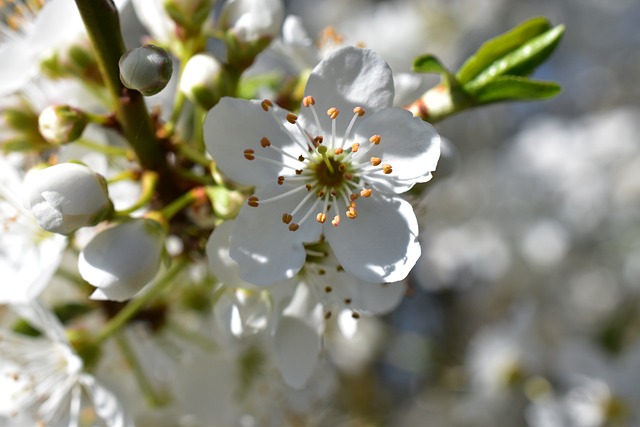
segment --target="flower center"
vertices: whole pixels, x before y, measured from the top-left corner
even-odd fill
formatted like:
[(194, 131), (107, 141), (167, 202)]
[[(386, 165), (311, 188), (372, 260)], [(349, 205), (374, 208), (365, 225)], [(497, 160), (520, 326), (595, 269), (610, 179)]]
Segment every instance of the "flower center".
[[(389, 179), (388, 175), (392, 173), (391, 165), (382, 163), (382, 159), (378, 157), (366, 157), (369, 150), (381, 143), (380, 135), (373, 135), (366, 141), (354, 141), (350, 134), (357, 120), (366, 113), (362, 107), (354, 108), (352, 117), (342, 138), (338, 139), (336, 133), (336, 121), (341, 111), (334, 107), (328, 109), (327, 114), (331, 121), (331, 134), (313, 136), (301, 126), (296, 115), (289, 112), (284, 119), (298, 130), (299, 136), (285, 127), (284, 120), (278, 117), (271, 101), (265, 100), (261, 105), (264, 111), (272, 114), (282, 130), (291, 136), (297, 146), (293, 153), (272, 144), (268, 138), (264, 137), (260, 140), (260, 146), (264, 149), (273, 149), (286, 158), (281, 161), (259, 155), (254, 148), (249, 148), (244, 151), (244, 158), (250, 161), (258, 160), (274, 163), (282, 167), (283, 173), (276, 178), (277, 184), (284, 187), (284, 192), (268, 199), (260, 199), (255, 195), (248, 198), (248, 204), (253, 207), (291, 197), (302, 197), (293, 210), (282, 215), (283, 224), (287, 224), (290, 231), (297, 231), (301, 225), (314, 214), (317, 221), (324, 224), (331, 209), (334, 215), (331, 224), (336, 227), (340, 224), (342, 211), (350, 219), (358, 218), (356, 200), (361, 197), (369, 198), (380, 182)], [(308, 96), (303, 99), (303, 106), (311, 110), (318, 131), (322, 129), (313, 97)]]

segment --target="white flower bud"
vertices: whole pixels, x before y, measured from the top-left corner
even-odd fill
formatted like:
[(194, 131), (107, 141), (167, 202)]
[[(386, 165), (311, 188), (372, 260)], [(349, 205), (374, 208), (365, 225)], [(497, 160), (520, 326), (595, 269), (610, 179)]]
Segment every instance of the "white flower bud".
[(217, 59), (210, 55), (206, 54), (198, 54), (189, 59), (183, 71), (179, 85), (180, 90), (190, 101), (201, 106), (207, 111), (216, 104), (219, 97), (218, 90), (218, 82), (222, 68)]
[(224, 7), (221, 17), (221, 24), (224, 29), (232, 32), (240, 43), (250, 43), (255, 42), (262, 38), (274, 39), (279, 33), (284, 19), (284, 8), (281, 0), (230, 0)]
[(129, 50), (119, 59), (120, 78), (124, 86), (128, 88), (137, 90), (146, 96), (154, 95), (160, 92), (170, 81), (173, 70), (173, 65), (170, 55), (163, 49), (154, 45), (145, 44), (143, 46)]
[(83, 279), (98, 288), (92, 295), (92, 299), (121, 301), (131, 298), (150, 281), (155, 277), (160, 267), (164, 246), (164, 241), (167, 234), (162, 225), (153, 219), (140, 218), (118, 224), (100, 232), (86, 245), (79, 256), (78, 267), (79, 272)]
[(81, 111), (67, 105), (53, 105), (45, 108), (38, 117), (38, 122), (40, 134), (49, 142), (55, 144), (61, 144), (71, 142), (81, 137), (84, 130), (89, 121), (88, 117)]
[(23, 201), (24, 206), (32, 212), (40, 226), (47, 231), (62, 234), (69, 234), (82, 227), (94, 225), (114, 210), (108, 195), (107, 187), (103, 177), (93, 172), (86, 166), (73, 163), (62, 163), (48, 168), (29, 171), (25, 179), (25, 197)]

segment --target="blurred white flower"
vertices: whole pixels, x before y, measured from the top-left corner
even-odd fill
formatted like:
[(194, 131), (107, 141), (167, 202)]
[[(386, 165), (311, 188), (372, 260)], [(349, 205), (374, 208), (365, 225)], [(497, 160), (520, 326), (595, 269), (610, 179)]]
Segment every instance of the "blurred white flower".
[(225, 4), (221, 13), (220, 22), (222, 29), (231, 31), (240, 42), (247, 43), (255, 42), (263, 38), (274, 39), (279, 32), (284, 18), (284, 6), (281, 0), (229, 0)]
[(404, 283), (380, 284), (363, 282), (344, 272), (332, 256), (311, 249), (306, 252), (309, 260), (298, 277), (267, 287), (258, 287), (242, 281), (238, 275), (238, 264), (229, 257), (229, 238), (232, 228), (232, 222), (225, 222), (216, 227), (207, 244), (207, 252), (211, 270), (227, 288), (214, 308), (218, 323), (226, 334), (241, 338), (267, 331), (270, 338), (270, 346), (276, 364), (288, 386), (298, 389), (304, 387), (314, 371), (320, 354), (322, 336), (325, 330), (325, 321), (336, 313), (340, 318), (349, 317), (350, 321), (341, 320), (346, 338), (354, 334), (357, 327), (354, 323), (361, 315), (386, 313), (392, 310), (400, 303), (405, 291)]
[(7, 157), (0, 155), (0, 276), (2, 280), (0, 286), (0, 303), (26, 303), (38, 296), (47, 285), (60, 264), (68, 240), (62, 235), (52, 234), (42, 230), (34, 220), (30, 212), (23, 208), (20, 199), (22, 184), (21, 174), (11, 160), (17, 160), (21, 163), (22, 156), (15, 154)]
[[(399, 108), (390, 108), (393, 100), (393, 80), (389, 68), (379, 56), (370, 50), (346, 47), (325, 58), (313, 71), (307, 84), (305, 100), (299, 118), (266, 101), (262, 102), (225, 98), (210, 111), (205, 121), (205, 141), (221, 172), (241, 184), (256, 186), (256, 192), (241, 209), (232, 232), (230, 254), (240, 267), (240, 274), (243, 279), (256, 284), (270, 284), (293, 277), (305, 263), (303, 243), (317, 241), (323, 233), (345, 270), (363, 280), (373, 282), (394, 282), (405, 278), (420, 255), (417, 221), (412, 206), (398, 195), (410, 189), (414, 184), (429, 181), (439, 158), (439, 136), (431, 126)], [(350, 121), (337, 119), (340, 113), (351, 115)]]
[[(21, 2), (21, 7), (22, 14), (18, 16), (19, 27), (13, 31), (9, 31), (3, 26), (0, 35), (0, 61), (3, 65), (0, 71), (0, 96), (9, 94), (20, 89), (38, 74), (40, 67), (40, 61), (55, 48), (84, 33), (84, 25), (75, 3), (68, 0), (51, 0), (44, 3), (41, 10), (33, 10), (32, 5), (40, 2)], [(129, 0), (116, 0), (117, 7), (123, 7)]]
[(16, 308), (28, 322), (43, 334), (38, 337), (30, 337), (7, 331), (0, 331), (0, 421), (12, 422), (14, 417), (23, 422), (31, 419), (30, 425), (62, 426), (65, 419), (68, 426), (78, 426), (84, 392), (96, 414), (108, 427), (118, 427), (133, 426), (123, 410), (115, 395), (95, 381), (94, 377), (83, 371), (83, 362), (66, 339), (64, 329), (55, 316), (36, 302)]
[(84, 248), (81, 253), (78, 260), (78, 269), (81, 276), (89, 283), (97, 288), (91, 296), (92, 299), (121, 301), (131, 298), (156, 276), (160, 268), (166, 235), (164, 228), (157, 222), (150, 219), (141, 218), (130, 220), (110, 227), (96, 234)]

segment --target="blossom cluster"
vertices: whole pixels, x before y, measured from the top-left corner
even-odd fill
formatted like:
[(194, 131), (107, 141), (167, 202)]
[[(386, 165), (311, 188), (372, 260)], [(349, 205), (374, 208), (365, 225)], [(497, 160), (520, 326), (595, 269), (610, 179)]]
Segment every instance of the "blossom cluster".
[[(364, 369), (375, 351), (375, 340), (366, 338), (375, 317), (393, 312), (411, 288), (407, 278), (422, 256), (419, 222), (414, 207), (433, 176), (445, 176), (453, 158), (451, 147), (430, 124), (466, 108), (501, 99), (480, 67), (473, 76), (464, 66), (456, 79), (439, 65), (444, 82), (425, 92), (415, 90), (419, 75), (399, 75), (375, 50), (348, 44), (331, 29), (317, 47), (297, 16), (288, 16), (281, 0), (228, 0), (218, 7), (213, 0), (77, 0), (24, 1), (7, 6), (7, 22), (0, 27), (0, 57), (5, 64), (0, 73), (0, 303), (9, 309), (0, 311), (0, 425), (78, 426), (102, 423), (110, 427), (175, 423), (184, 425), (277, 425), (282, 419), (262, 420), (265, 389), (282, 400), (282, 414), (303, 412), (340, 381), (336, 365), (348, 373)], [(126, 53), (119, 20), (133, 10), (148, 36)], [(522, 79), (531, 92), (499, 90), (515, 99), (551, 97), (556, 85)], [(526, 22), (535, 36), (561, 37), (545, 20)], [(530, 50), (544, 60), (549, 52)], [(488, 62), (480, 50), (475, 60)]]

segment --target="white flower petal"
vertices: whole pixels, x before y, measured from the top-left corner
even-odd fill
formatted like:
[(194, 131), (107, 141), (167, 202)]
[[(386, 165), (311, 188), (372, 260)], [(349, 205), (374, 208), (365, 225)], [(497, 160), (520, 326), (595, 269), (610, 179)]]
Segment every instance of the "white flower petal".
[(96, 299), (104, 295), (110, 299), (121, 300), (132, 297), (157, 274), (160, 266), (165, 234), (157, 222), (145, 219), (135, 219), (109, 228), (97, 234), (85, 247), (79, 256), (78, 267), (79, 272), (83, 278), (94, 286), (102, 288), (102, 292), (95, 295)]
[[(234, 222), (231, 232), (230, 247), (230, 257), (238, 263), (240, 270), (240, 278), (256, 285), (268, 285), (291, 278), (301, 269), (304, 264), (306, 256), (302, 242), (309, 242), (318, 240), (321, 232), (321, 225), (312, 219), (305, 223), (295, 232), (289, 231), (287, 225), (282, 222), (282, 213), (291, 212), (300, 199), (288, 197), (276, 202), (261, 204), (257, 207), (252, 207), (245, 204)], [(263, 200), (282, 192), (275, 188), (267, 188), (256, 191), (256, 196)]]
[[(244, 156), (244, 150), (249, 149), (254, 149), (257, 157), (263, 157), (282, 162), (283, 156), (274, 150), (261, 147), (260, 142), (261, 138), (266, 137), (273, 143), (286, 150), (294, 145), (290, 135), (273, 117), (270, 113), (263, 110), (260, 105), (260, 101), (250, 101), (225, 97), (208, 113), (204, 125), (204, 136), (208, 152), (215, 160), (220, 171), (227, 177), (242, 185), (254, 185), (270, 180), (274, 180), (280, 173), (282, 166), (258, 159), (249, 162)], [(285, 118), (287, 112), (274, 105), (275, 110), (279, 117)]]
[(206, 249), (210, 271), (214, 274), (219, 281), (228, 286), (246, 288), (253, 288), (252, 284), (241, 279), (238, 264), (229, 255), (229, 242), (233, 221), (227, 221), (215, 227), (207, 242)]
[(393, 171), (386, 178), (393, 180), (389, 189), (397, 193), (401, 193), (408, 190), (413, 184), (427, 181), (431, 179), (431, 171), (435, 170), (440, 154), (440, 136), (432, 126), (418, 118), (413, 117), (410, 112), (399, 108), (387, 108), (377, 112), (370, 116), (365, 116), (363, 120), (355, 130), (356, 140), (367, 140), (373, 135), (380, 135), (381, 143), (366, 153), (366, 159), (373, 157), (379, 157), (383, 163), (391, 164)]
[(277, 323), (273, 338), (273, 348), (275, 362), (285, 381), (291, 387), (297, 389), (303, 388), (311, 376), (318, 361), (321, 345), (321, 338), (324, 328), (322, 313), (322, 306), (316, 302), (306, 284), (300, 283), (288, 305), (283, 309)]
[(81, 384), (83, 385), (91, 402), (97, 414), (105, 423), (107, 427), (133, 427), (134, 425), (131, 419), (127, 417), (121, 404), (115, 395), (110, 391), (98, 383), (93, 376), (87, 374), (83, 374), (80, 379)]
[(361, 198), (357, 200), (358, 217), (354, 219), (344, 218), (338, 227), (325, 227), (325, 235), (338, 260), (346, 271), (365, 281), (374, 282), (396, 282), (404, 279), (415, 264), (421, 253), (418, 237), (418, 224), (411, 204), (401, 198), (378, 195), (367, 198)]
[[(315, 108), (321, 117), (321, 122), (325, 135), (331, 132), (330, 120), (326, 120), (326, 111), (332, 107), (340, 109), (340, 115), (337, 121), (337, 136), (342, 137), (353, 114), (353, 108), (359, 106), (371, 113), (382, 108), (391, 106), (394, 98), (394, 85), (391, 70), (385, 61), (376, 53), (368, 49), (363, 49), (349, 46), (338, 50), (328, 56), (315, 67), (310, 76), (305, 91), (305, 95), (313, 96), (316, 102)], [(302, 107), (300, 115), (307, 129), (315, 129), (314, 120), (310, 109)]]

